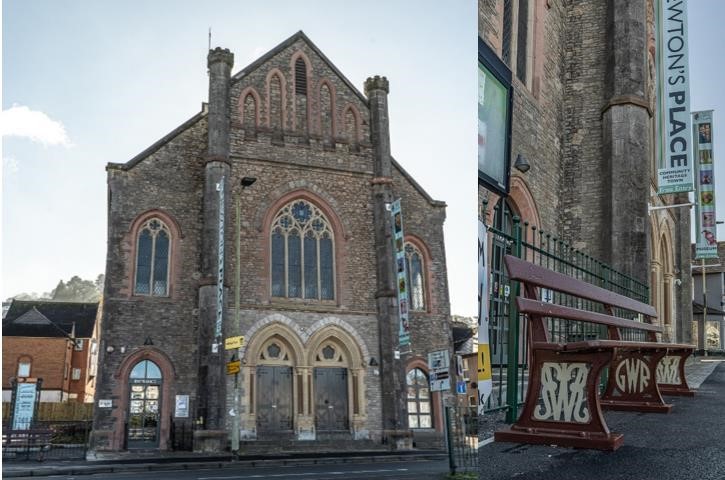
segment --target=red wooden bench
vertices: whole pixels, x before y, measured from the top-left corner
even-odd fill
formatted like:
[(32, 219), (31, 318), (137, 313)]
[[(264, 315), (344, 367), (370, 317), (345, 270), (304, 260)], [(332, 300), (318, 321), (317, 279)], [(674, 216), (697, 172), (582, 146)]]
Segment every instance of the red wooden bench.
[[(528, 317), (529, 379), (525, 404), (518, 420), (508, 428), (495, 433), (495, 440), (520, 443), (554, 444), (564, 446), (613, 450), (622, 445), (623, 435), (609, 432), (602, 413), (602, 407), (623, 410), (669, 412), (672, 406), (664, 402), (660, 392), (689, 395), (693, 394), (686, 381), (684, 371), (685, 359), (695, 351), (692, 345), (657, 342), (657, 335), (663, 328), (650, 323), (657, 311), (651, 306), (571, 277), (511, 256), (505, 256), (505, 262), (510, 278), (521, 282), (524, 294), (516, 299), (519, 311)], [(580, 321), (607, 326), (608, 338), (602, 339), (569, 341), (551, 338), (546, 318)], [(595, 302), (602, 305), (606, 314), (539, 301), (538, 287), (566, 294), (580, 303)], [(644, 316), (644, 322), (613, 316), (615, 307)], [(622, 340), (621, 328), (643, 332), (644, 340), (636, 341)], [(609, 375), (605, 392), (599, 396), (600, 373), (605, 366), (609, 366)]]

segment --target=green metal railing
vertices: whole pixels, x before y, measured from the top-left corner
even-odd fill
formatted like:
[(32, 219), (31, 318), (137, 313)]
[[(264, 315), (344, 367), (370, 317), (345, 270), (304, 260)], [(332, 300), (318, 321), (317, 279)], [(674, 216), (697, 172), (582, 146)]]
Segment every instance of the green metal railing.
[[(559, 239), (513, 216), (510, 233), (489, 225), (488, 230), (492, 240), (490, 272), (489, 337), (492, 358), (494, 390), (487, 403), (486, 411), (506, 409), (507, 422), (512, 423), (517, 419), (518, 407), (523, 403), (528, 375), (526, 330), (519, 327), (523, 324), (513, 300), (519, 293), (519, 283), (509, 280), (503, 264), (503, 255), (512, 255), (645, 303), (649, 302), (649, 289), (647, 285), (616, 270)], [(586, 340), (606, 337), (606, 328), (585, 322), (554, 319), (548, 319), (548, 327), (552, 340), (569, 341)], [(603, 307), (599, 304), (544, 289), (540, 292), (541, 300), (593, 311), (602, 311)], [(645, 339), (639, 331), (624, 331), (623, 338), (627, 340)], [(637, 320), (637, 315), (617, 308), (614, 315)]]

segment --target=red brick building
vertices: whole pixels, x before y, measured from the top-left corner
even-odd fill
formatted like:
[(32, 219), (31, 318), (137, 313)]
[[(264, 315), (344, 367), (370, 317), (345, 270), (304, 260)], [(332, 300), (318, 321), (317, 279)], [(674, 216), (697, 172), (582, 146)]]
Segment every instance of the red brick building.
[(18, 377), (43, 379), (40, 402), (92, 402), (94, 396), (98, 345), (96, 322), (99, 303), (76, 303), (37, 301), (13, 301), (2, 323), (2, 369), (3, 403), (11, 400), (11, 379)]

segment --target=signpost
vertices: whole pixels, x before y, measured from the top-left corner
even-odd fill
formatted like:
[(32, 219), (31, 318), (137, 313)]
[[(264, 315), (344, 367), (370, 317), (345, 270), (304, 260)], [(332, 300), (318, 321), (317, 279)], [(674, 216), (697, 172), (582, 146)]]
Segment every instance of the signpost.
[(230, 350), (237, 349), (241, 348), (244, 343), (244, 336), (235, 336), (233, 337), (229, 337), (225, 339), (225, 350)]
[(232, 360), (234, 361), (227, 362), (226, 365), (226, 371), (228, 375), (231, 375), (236, 374), (240, 372), (241, 364), (242, 363), (238, 360)]
[(428, 365), (430, 369), (429, 373), (430, 387), (431, 391), (442, 391), (451, 389), (450, 370), (450, 359), (448, 350), (442, 350), (429, 353), (428, 356)]

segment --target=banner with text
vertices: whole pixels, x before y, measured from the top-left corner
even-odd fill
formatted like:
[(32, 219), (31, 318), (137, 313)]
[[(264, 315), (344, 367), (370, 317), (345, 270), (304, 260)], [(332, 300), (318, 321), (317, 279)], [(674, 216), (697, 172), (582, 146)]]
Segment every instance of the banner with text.
[(657, 96), (658, 100), (657, 117), (658, 194), (664, 194), (694, 191), (694, 186), (690, 139), (690, 104), (687, 14), (687, 1), (683, 0), (675, 2), (659, 0), (657, 15), (658, 44), (656, 49), (657, 53)]
[(397, 276), (396, 282), (397, 286), (400, 323), (399, 336), (399, 346), (410, 345), (409, 316), (409, 310), (407, 276), (407, 268), (405, 256), (403, 227), (400, 198), (392, 204), (391, 210), (393, 234), (395, 261)]
[(488, 257), (487, 227), (483, 222), (479, 220), (478, 239), (478, 285), (479, 291), (478, 295), (479, 307), (478, 343), (478, 411), (479, 415), (484, 413), (484, 406), (492, 390), (492, 378), (491, 361), (488, 330), (489, 328), (489, 297), (487, 256)]
[(716, 181), (714, 173), (713, 124), (713, 110), (692, 112), (694, 153), (696, 161), (696, 193), (695, 204), (696, 214), (695, 259), (718, 258), (717, 245), (717, 235), (715, 199)]

